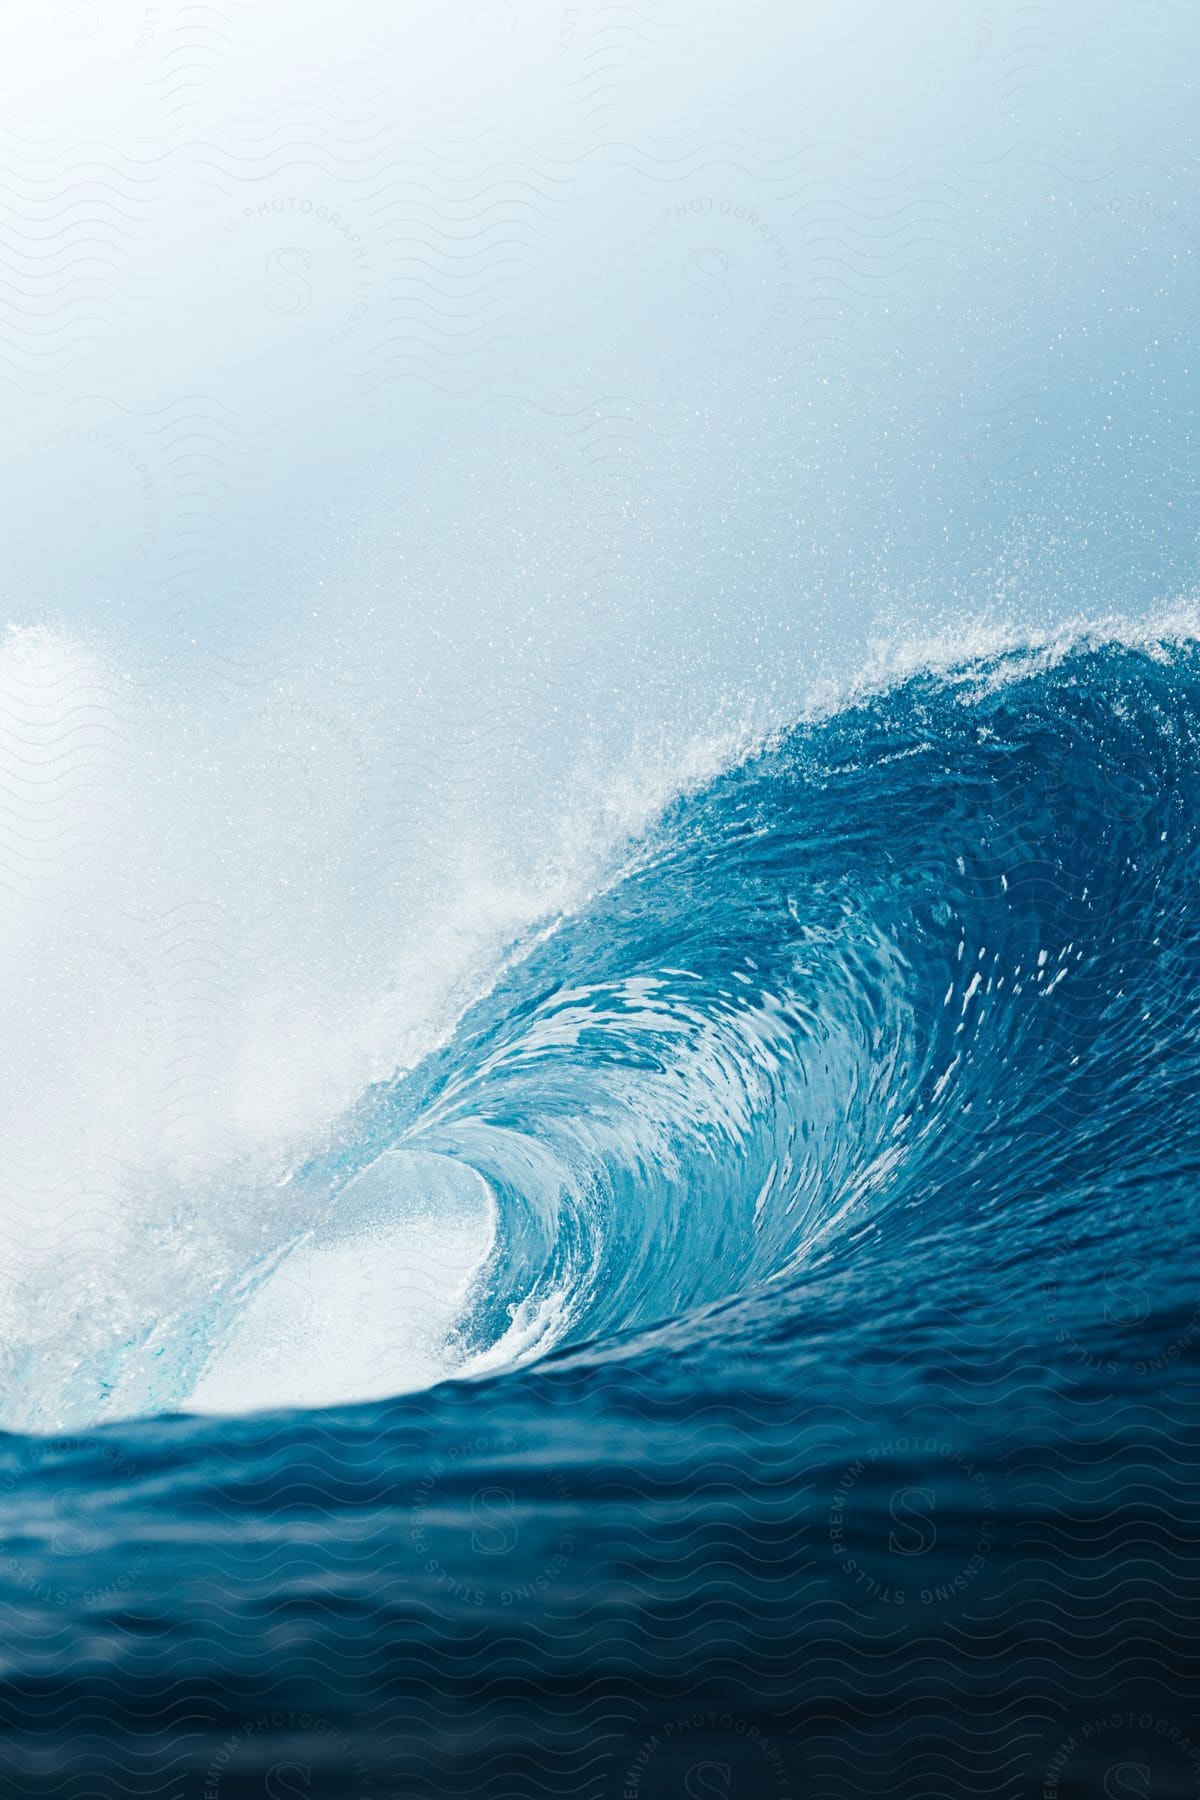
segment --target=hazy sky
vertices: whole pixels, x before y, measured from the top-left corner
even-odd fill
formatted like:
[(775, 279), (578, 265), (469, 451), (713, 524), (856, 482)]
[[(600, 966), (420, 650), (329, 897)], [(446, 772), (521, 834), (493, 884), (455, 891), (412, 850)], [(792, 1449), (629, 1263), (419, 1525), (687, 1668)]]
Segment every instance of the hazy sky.
[(1195, 8), (951, 3), (817, 7), (639, 0), (633, 6), (466, 0), (431, 7), (245, 0), (186, 7), (52, 0), (17, 11), (3, 82), (6, 600), (12, 618), (124, 622), (152, 655), (182, 639), (234, 654), (333, 615), (330, 582), (356, 616), (371, 596), (388, 628), (421, 636), (440, 624), (464, 650), (519, 660), (527, 632), (620, 678), (623, 655), (673, 659), (684, 628), (694, 658), (748, 674), (747, 628), (771, 656), (821, 655), (823, 634), (855, 637), (870, 618), (961, 600), (974, 605), (1130, 604), (1188, 583), (1194, 535), (1187, 405), (1199, 246), (1187, 42)]

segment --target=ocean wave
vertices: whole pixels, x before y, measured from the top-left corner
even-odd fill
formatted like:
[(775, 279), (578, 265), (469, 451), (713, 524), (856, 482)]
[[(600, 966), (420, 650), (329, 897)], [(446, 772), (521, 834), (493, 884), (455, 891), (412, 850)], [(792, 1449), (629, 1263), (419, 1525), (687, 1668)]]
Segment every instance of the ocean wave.
[[(844, 699), (733, 759), (716, 778), (670, 803), (609, 882), (576, 910), (544, 926), (441, 1046), (413, 1069), (372, 1089), (339, 1125), (329, 1148), (292, 1175), (305, 1255), (335, 1238), (368, 1171), (402, 1214), (419, 1198), (421, 1157), (469, 1171), (484, 1182), (495, 1217), (469, 1282), (448, 1248), (442, 1273), (462, 1307), (391, 1371), (395, 1389), (426, 1384), (433, 1374), (480, 1374), (582, 1343), (599, 1359), (612, 1338), (674, 1319), (709, 1332), (708, 1310), (896, 1237), (938, 1232), (956, 1215), (997, 1213), (1014, 1252), (1036, 1213), (1087, 1187), (1101, 1243), (1117, 1239), (1099, 1221), (1136, 1186), (1171, 1183), (1195, 1072), (1195, 1017), (1176, 999), (1197, 955), (1187, 893), (1195, 872), (1200, 657), (1184, 614), (1139, 635), (1055, 634), (891, 678), (863, 678)], [(395, 1340), (406, 1288), (362, 1281), (344, 1300), (367, 1339)], [(260, 1275), (188, 1335), (190, 1368), (215, 1355), (253, 1301)], [(351, 1355), (342, 1383), (311, 1398), (364, 1398)], [(305, 1398), (263, 1379), (252, 1396), (260, 1405)], [(413, 1242), (413, 1257), (437, 1284), (438, 1253)]]
[[(1012, 646), (859, 690), (721, 758), (506, 939), (464, 1005), (269, 1183), (253, 1165), (181, 1190), (143, 1224), (133, 1291), (163, 1296), (159, 1318), (94, 1345), (69, 1307), (50, 1311), (13, 1391), (38, 1433), (63, 1413), (103, 1428), (0, 1438), (7, 1525), (0, 1590), (15, 1619), (5, 1689), (20, 1779), (60, 1786), (110, 1768), (158, 1793), (165, 1757), (232, 1795), (260, 1794), (297, 1768), (315, 1794), (413, 1785), (444, 1793), (682, 1793), (699, 1768), (732, 1793), (1040, 1792), (1099, 1793), (1118, 1755), (1186, 1790), (1196, 1768), (1190, 1687), (1195, 1618), (1197, 1265), (1200, 652), (1186, 633)], [(205, 1219), (250, 1215), (246, 1255), (213, 1257)], [(82, 1346), (68, 1371), (39, 1348), (56, 1331)], [(264, 1634), (282, 1654), (261, 1677)]]

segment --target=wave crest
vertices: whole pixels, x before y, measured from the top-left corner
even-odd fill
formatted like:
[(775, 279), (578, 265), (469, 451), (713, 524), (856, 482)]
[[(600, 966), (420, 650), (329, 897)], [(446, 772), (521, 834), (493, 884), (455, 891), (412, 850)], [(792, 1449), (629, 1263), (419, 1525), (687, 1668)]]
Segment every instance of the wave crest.
[(367, 1095), (331, 1152), (296, 1178), (323, 1193), (391, 1143), (457, 1160), (481, 1174), (496, 1199), (496, 1239), (463, 1324), (474, 1372), (588, 1339), (603, 1356), (609, 1336), (691, 1313), (702, 1332), (704, 1308), (868, 1247), (880, 1233), (940, 1231), (959, 1205), (1020, 1209), (1074, 1184), (1137, 1117), (1137, 1084), (1155, 1081), (1165, 1049), (1194, 1061), (1191, 1022), (1156, 1006), (1194, 949), (1187, 890), (1195, 871), (1196, 718), (1200, 718), (1200, 664), (1190, 643), (1154, 651), (1114, 643), (987, 659), (951, 676), (927, 672), (794, 729), (667, 810), (622, 878), (521, 960), (418, 1070)]

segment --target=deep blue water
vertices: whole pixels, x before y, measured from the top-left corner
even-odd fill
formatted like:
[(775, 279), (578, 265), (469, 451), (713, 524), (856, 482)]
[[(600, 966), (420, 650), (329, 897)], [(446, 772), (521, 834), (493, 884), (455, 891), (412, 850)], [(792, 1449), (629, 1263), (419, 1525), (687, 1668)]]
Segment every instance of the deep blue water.
[[(389, 1400), (238, 1418), (152, 1417), (60, 1439), (5, 1437), (0, 1792), (25, 1796), (561, 1796), (658, 1800), (660, 1796), (1182, 1796), (1200, 1793), (1196, 1626), (1200, 1613), (1200, 1263), (1195, 1186), (1200, 1165), (1200, 651), (1089, 641), (914, 677), (785, 733), (670, 808), (603, 894), (524, 945), (448, 1042), (405, 1078), (370, 1092), (296, 1183), (332, 1232), (346, 1182), (402, 1149), (389, 1168), (477, 1170), (495, 1201), (496, 1241), (457, 1330), (464, 1358), (519, 1337), (523, 1363)], [(243, 1293), (164, 1353), (161, 1393), (236, 1326)]]

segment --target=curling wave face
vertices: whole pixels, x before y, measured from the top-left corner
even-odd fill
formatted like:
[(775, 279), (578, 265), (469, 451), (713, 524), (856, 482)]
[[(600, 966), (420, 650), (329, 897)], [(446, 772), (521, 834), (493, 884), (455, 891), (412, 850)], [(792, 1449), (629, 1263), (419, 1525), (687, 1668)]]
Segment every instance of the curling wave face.
[[(607, 1335), (683, 1317), (700, 1340), (712, 1330), (705, 1307), (770, 1285), (782, 1296), (798, 1271), (993, 1218), (1008, 1255), (1019, 1255), (1043, 1218), (1086, 1205), (1088, 1253), (1069, 1279), (1082, 1292), (1124, 1260), (1130, 1296), (1140, 1293), (1142, 1203), (1169, 1215), (1195, 1127), (1197, 784), (1200, 659), (1188, 644), (1153, 650), (1111, 643), (1005, 656), (952, 673), (924, 673), (782, 735), (667, 811), (618, 880), (537, 942), (416, 1071), (365, 1095), (326, 1154), (294, 1175), (298, 1212), (315, 1221), (295, 1251), (268, 1259), (223, 1307), (190, 1328), (173, 1404), (238, 1407), (364, 1398), (453, 1374), (479, 1374), (584, 1340), (602, 1357)], [(1189, 1276), (1179, 1267), (1159, 1271), (1156, 1305), (1188, 1304)], [(308, 1387), (294, 1349), (300, 1336), (317, 1345)], [(335, 1318), (323, 1327), (313, 1293), (336, 1294)]]

